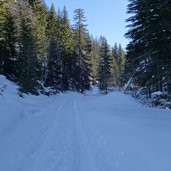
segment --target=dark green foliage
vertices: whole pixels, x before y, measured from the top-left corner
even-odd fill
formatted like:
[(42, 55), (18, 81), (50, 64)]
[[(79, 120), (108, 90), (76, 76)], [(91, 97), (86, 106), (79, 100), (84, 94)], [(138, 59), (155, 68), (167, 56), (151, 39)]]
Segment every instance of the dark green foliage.
[(105, 91), (106, 95), (108, 91), (108, 89), (109, 85), (110, 87), (111, 75), (111, 69), (112, 65), (111, 67), (112, 60), (110, 54), (109, 45), (108, 47), (107, 41), (105, 37), (101, 37), (100, 55), (100, 60), (99, 67), (98, 71), (99, 70), (98, 74), (99, 78), (98, 80), (99, 82), (99, 88), (101, 91)]
[(75, 12), (74, 19), (75, 23), (74, 28), (74, 53), (72, 65), (73, 65), (72, 69), (73, 71), (72, 88), (77, 90), (77, 91), (82, 93), (86, 90), (89, 90), (90, 88), (91, 69), (90, 64), (90, 58), (89, 60), (91, 50), (88, 34), (86, 27), (86, 24), (84, 24), (86, 20), (84, 15), (84, 11), (81, 9), (76, 9)]
[(99, 44), (97, 39), (94, 39), (92, 36), (91, 40), (91, 44), (92, 50), (90, 56), (91, 54), (91, 58), (92, 74), (92, 84), (96, 84), (95, 85), (97, 84), (98, 74), (98, 68), (99, 62), (100, 56), (99, 58), (100, 49)]
[(47, 32), (48, 42), (49, 40), (48, 49), (48, 57), (47, 61), (46, 76), (44, 84), (46, 86), (51, 87), (57, 90), (58, 92), (60, 89), (60, 78), (61, 80), (60, 73), (61, 75), (60, 70), (61, 70), (60, 67), (59, 62), (60, 64), (60, 56), (59, 45), (57, 41), (57, 34), (56, 32), (57, 28), (58, 20), (53, 3), (52, 5), (48, 15)]
[(55, 39), (52, 38), (54, 37), (52, 37), (49, 43), (48, 56), (48, 66), (47, 70), (48, 74), (45, 84), (45, 86), (48, 86), (56, 90), (56, 91), (60, 91), (61, 89), (61, 71), (60, 54), (59, 49)]
[(46, 59), (47, 59), (47, 44), (48, 46), (46, 34), (47, 20), (47, 11), (46, 6), (40, 1), (42, 0), (35, 0), (32, 7), (34, 15), (36, 16), (36, 20), (34, 22), (34, 32), (36, 48), (36, 53), (39, 58), (43, 61)]
[(36, 52), (37, 45), (36, 44), (36, 38), (34, 33), (36, 24), (36, 17), (33, 11), (27, 3), (23, 3), (22, 7), (21, 8), (21, 23), (20, 42), (21, 42), (20, 53), (19, 67), (20, 71), (19, 76), (18, 74), (19, 79), (18, 81), (21, 86), (21, 90), (25, 92), (30, 92), (36, 94), (37, 94), (36, 89), (38, 85), (38, 80), (40, 80), (41, 76), (41, 64), (40, 59), (37, 53)]
[(113, 72), (114, 80), (114, 84), (120, 87), (122, 87), (124, 83), (123, 84), (122, 78), (125, 68), (125, 52), (122, 47), (120, 43), (118, 47), (117, 43), (115, 43), (115, 44), (111, 51), (112, 59)]
[(61, 91), (64, 91), (69, 90), (69, 89), (71, 85), (71, 81), (72, 77), (71, 75), (72, 69), (71, 71), (72, 66), (71, 66), (73, 51), (74, 53), (74, 45), (73, 47), (74, 41), (72, 31), (69, 23), (67, 9), (66, 11), (66, 7), (64, 7), (62, 13), (61, 19), (60, 30), (61, 38), (59, 42), (60, 44), (61, 57), (62, 69), (62, 74), (61, 87)]
[(132, 40), (127, 47), (127, 73), (133, 73), (134, 77), (135, 82), (140, 86), (146, 86), (153, 91), (159, 91), (157, 90), (163, 91), (164, 84), (167, 82), (168, 91), (169, 95), (171, 91), (171, 70), (170, 72), (171, 50), (170, 46), (171, 44), (171, 5), (170, 1), (156, 1), (146, 0), (142, 1), (138, 0), (130, 0), (130, 4), (128, 6), (128, 13), (133, 15), (126, 21), (131, 22), (128, 26), (131, 29), (127, 32), (126, 36)]
[[(53, 3), (49, 11), (42, 0), (21, 0), (16, 1), (12, 0), (5, 0), (0, 2), (0, 74), (4, 74), (8, 78), (18, 83), (21, 92), (37, 94), (43, 90), (43, 87), (50, 87), (56, 92), (61, 92), (69, 90), (72, 90), (84, 93), (84, 91), (89, 90), (92, 84), (97, 84), (98, 76), (98, 68), (100, 57), (100, 48), (101, 46), (98, 39), (95, 39), (89, 35), (87, 28), (84, 10), (80, 9), (75, 10), (74, 19), (75, 23), (73, 27), (70, 25), (67, 11), (65, 7), (61, 10), (59, 8), (57, 14), (56, 12)], [(116, 62), (116, 56), (114, 56), (111, 49), (108, 49), (108, 55), (113, 59), (109, 62), (112, 67), (109, 68), (112, 76), (110, 79), (110, 84), (114, 85), (120, 74), (122, 69), (117, 69), (123, 65), (123, 60), (121, 60), (122, 53), (118, 50), (117, 51), (119, 62)]]
[(4, 11), (6, 11), (6, 14), (3, 15), (1, 19), (1, 21), (3, 25), (1, 25), (1, 36), (0, 40), (1, 52), (0, 60), (1, 68), (0, 70), (2, 74), (4, 74), (8, 78), (14, 81), (15, 80), (18, 73), (17, 64), (18, 66), (17, 62), (19, 57), (19, 43), (20, 19), (18, 18), (19, 14), (19, 6), (15, 3), (12, 1), (5, 4), (5, 1), (4, 4)]
[(7, 2), (5, 1), (0, 1), (0, 74), (5, 74), (4, 71), (4, 61), (5, 53), (4, 55), (5, 51), (4, 52), (5, 48), (4, 50), (5, 47), (5, 43), (4, 45), (5, 42), (4, 37), (4, 25), (6, 17), (6, 10)]

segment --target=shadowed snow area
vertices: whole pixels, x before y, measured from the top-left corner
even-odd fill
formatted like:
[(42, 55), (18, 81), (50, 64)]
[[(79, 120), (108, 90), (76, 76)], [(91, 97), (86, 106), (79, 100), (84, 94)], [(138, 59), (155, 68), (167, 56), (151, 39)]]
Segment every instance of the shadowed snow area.
[(86, 95), (70, 92), (49, 97), (41, 95), (40, 96), (24, 95), (24, 99), (17, 96), (17, 86), (9, 81), (4, 77), (0, 75), (0, 171), (171, 171), (171, 111), (147, 108), (138, 103), (137, 101), (129, 96), (125, 95), (120, 92), (113, 92), (107, 95), (102, 95), (98, 94), (98, 90), (94, 87), (92, 92), (87, 92)]

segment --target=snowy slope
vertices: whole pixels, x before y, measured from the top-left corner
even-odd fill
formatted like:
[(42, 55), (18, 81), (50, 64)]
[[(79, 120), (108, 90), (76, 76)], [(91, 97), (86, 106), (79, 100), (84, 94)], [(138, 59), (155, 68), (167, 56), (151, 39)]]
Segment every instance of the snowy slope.
[(50, 97), (42, 96), (25, 96), (21, 99), (17, 94), (17, 86), (7, 80), (2, 76), (0, 76), (0, 88), (2, 91), (0, 97), (0, 171), (171, 171), (171, 112), (166, 110), (161, 110), (149, 108), (145, 108), (134, 99), (119, 92), (114, 92), (104, 96), (97, 94), (97, 88), (94, 92), (83, 95), (71, 92)]

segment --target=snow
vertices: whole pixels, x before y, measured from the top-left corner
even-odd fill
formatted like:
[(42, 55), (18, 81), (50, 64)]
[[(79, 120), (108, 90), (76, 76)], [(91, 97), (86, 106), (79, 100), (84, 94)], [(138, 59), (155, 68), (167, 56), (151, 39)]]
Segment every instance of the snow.
[(160, 91), (156, 91), (158, 92), (154, 92), (150, 95), (152, 95), (152, 97), (161, 95), (163, 93)]
[(5, 171), (171, 171), (171, 112), (167, 110), (144, 107), (133, 98), (129, 96), (125, 95), (120, 92), (113, 92), (106, 95), (100, 95), (97, 88), (94, 86), (92, 92), (86, 92), (86, 95), (70, 92), (49, 97), (42, 95), (38, 96), (24, 95), (24, 98), (19, 97), (17, 91), (18, 87), (13, 83), (7, 80), (4, 76), (0, 76), (0, 141), (0, 170)]
[(123, 93), (124, 91), (125, 93), (127, 89), (131, 82), (133, 78), (132, 76), (128, 81), (124, 87)]

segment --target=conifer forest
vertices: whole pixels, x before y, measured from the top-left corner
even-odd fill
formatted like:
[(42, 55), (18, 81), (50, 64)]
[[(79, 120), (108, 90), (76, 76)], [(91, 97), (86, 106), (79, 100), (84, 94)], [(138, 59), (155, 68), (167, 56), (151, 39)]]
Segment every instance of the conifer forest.
[(44, 87), (49, 87), (53, 89), (53, 93), (61, 92), (69, 90), (77, 91), (82, 93), (86, 90), (89, 90), (91, 84), (99, 84), (100, 89), (107, 91), (109, 86), (114, 86), (117, 84), (123, 84), (119, 77), (124, 73), (125, 52), (120, 44), (115, 44), (113, 48), (109, 46), (105, 37), (95, 38), (91, 35), (87, 29), (87, 23), (85, 13), (83, 9), (76, 9), (73, 16), (74, 24), (70, 25), (68, 14), (66, 7), (56, 10), (53, 3), (49, 10), (45, 3), (40, 0), (21, 0), (17, 1), (11, 0), (1, 1), (0, 8), (0, 22), (1, 26), (0, 35), (0, 74), (4, 75), (9, 79), (16, 82), (20, 87), (21, 92), (29, 92), (35, 94), (42, 92)]
[(38, 0), (0, 0), (0, 74), (4, 75), (9, 79), (17, 83), (20, 87), (21, 92), (36, 94), (44, 93), (44, 87), (50, 87), (54, 93), (63, 92), (68, 90), (82, 92), (91, 89), (91, 85), (97, 85), (102, 91), (106, 93), (113, 87), (117, 87), (121, 88), (126, 85), (125, 91), (132, 90), (137, 92), (140, 88), (144, 90), (146, 95), (150, 97), (151, 93), (157, 91), (166, 92), (169, 96), (171, 93), (171, 2), (168, 0), (163, 1), (135, 0), (129, 0), (127, 11), (130, 17), (126, 20), (128, 30), (125, 35), (130, 41), (125, 51), (121, 44), (115, 43), (113, 47), (109, 45), (104, 35), (95, 39), (87, 29), (87, 21), (84, 9), (75, 9), (73, 19), (75, 23), (71, 25), (68, 16), (68, 12), (66, 7), (55, 9), (53, 4), (48, 8), (44, 1)]

